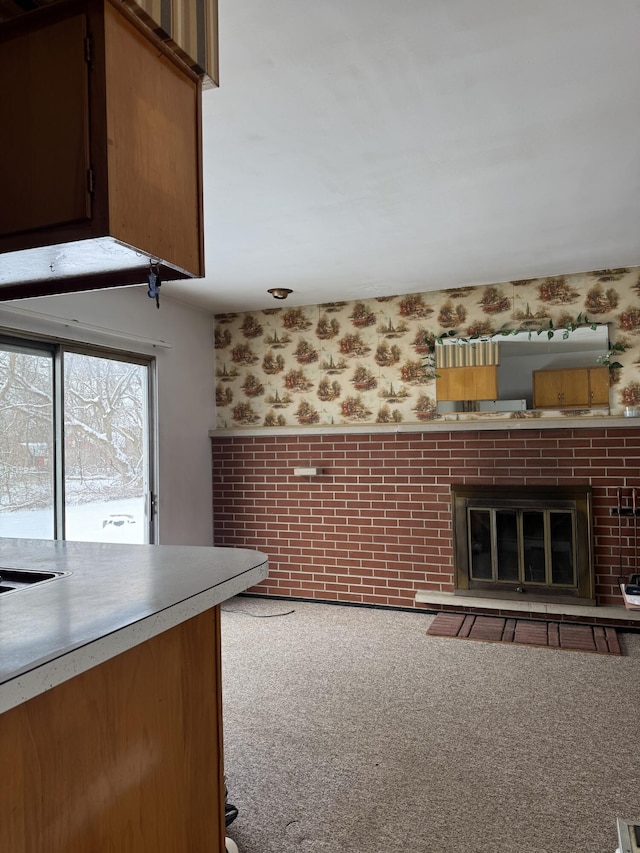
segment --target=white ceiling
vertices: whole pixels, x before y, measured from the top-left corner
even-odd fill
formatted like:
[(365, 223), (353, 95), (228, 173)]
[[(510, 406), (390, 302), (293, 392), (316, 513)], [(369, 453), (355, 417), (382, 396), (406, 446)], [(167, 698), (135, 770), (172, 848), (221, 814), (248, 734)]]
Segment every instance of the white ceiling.
[(218, 312), (283, 306), (265, 292), (274, 285), (293, 289), (286, 306), (388, 295), (640, 264), (640, 0), (280, 0), (220, 0), (220, 88), (203, 92), (203, 124), (206, 278), (168, 285), (166, 294)]

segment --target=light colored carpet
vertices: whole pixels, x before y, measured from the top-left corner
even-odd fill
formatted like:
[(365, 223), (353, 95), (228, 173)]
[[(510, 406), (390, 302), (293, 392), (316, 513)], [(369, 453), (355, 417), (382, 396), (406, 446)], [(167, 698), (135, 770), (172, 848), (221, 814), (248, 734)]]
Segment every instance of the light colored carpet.
[[(638, 734), (640, 699), (640, 634), (620, 634), (625, 656), (617, 657), (505, 645), (457, 642), (425, 634), (433, 615), (238, 596), (223, 606), (223, 684), (226, 768), (230, 799), (241, 812), (228, 831), (243, 853), (388, 853), (399, 850), (423, 853), (614, 853), (617, 845), (616, 817), (640, 817), (640, 738)], [(240, 610), (263, 616), (293, 610), (292, 615), (255, 619)]]

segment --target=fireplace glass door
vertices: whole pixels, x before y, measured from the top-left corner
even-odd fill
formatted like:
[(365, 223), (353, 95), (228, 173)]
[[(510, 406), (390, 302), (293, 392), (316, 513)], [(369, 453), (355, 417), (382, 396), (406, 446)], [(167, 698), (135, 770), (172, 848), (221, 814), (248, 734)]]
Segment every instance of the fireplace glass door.
[(585, 604), (594, 602), (594, 581), (591, 518), (591, 486), (533, 486), (480, 484), (470, 485), (461, 484), (451, 486), (454, 553), (455, 589), (459, 593), (509, 598), (528, 596), (533, 600), (555, 600), (559, 597), (568, 597), (577, 603)]
[(541, 585), (547, 587), (574, 587), (576, 583), (575, 570), (575, 515), (572, 511), (468, 508), (468, 523), (470, 566), (470, 577), (473, 581), (524, 585)]

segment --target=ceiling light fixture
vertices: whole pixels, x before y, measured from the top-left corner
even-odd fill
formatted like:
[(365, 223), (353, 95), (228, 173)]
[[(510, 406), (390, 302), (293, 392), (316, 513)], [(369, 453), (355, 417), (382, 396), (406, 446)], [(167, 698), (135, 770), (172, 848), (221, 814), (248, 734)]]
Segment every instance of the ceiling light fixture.
[(289, 294), (293, 292), (293, 290), (286, 288), (281, 288), (272, 288), (267, 291), (269, 293), (276, 299), (286, 299)]

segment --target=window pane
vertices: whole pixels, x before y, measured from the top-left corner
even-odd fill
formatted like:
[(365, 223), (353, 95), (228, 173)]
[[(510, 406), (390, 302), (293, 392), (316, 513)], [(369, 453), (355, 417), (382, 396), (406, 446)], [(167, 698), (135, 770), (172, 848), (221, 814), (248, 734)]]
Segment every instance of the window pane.
[(148, 527), (145, 509), (148, 481), (147, 366), (108, 358), (65, 352), (64, 359), (65, 504), (66, 516), (66, 538), (70, 540), (139, 543), (148, 542)]
[(0, 446), (0, 536), (46, 539), (54, 539), (54, 486), (53, 373), (53, 361), (51, 353), (3, 346), (0, 350), (0, 426), (2, 438)]
[(471, 509), (469, 513), (469, 524), (471, 571), (471, 577), (477, 579), (488, 580), (492, 579), (491, 538), (490, 511)]

